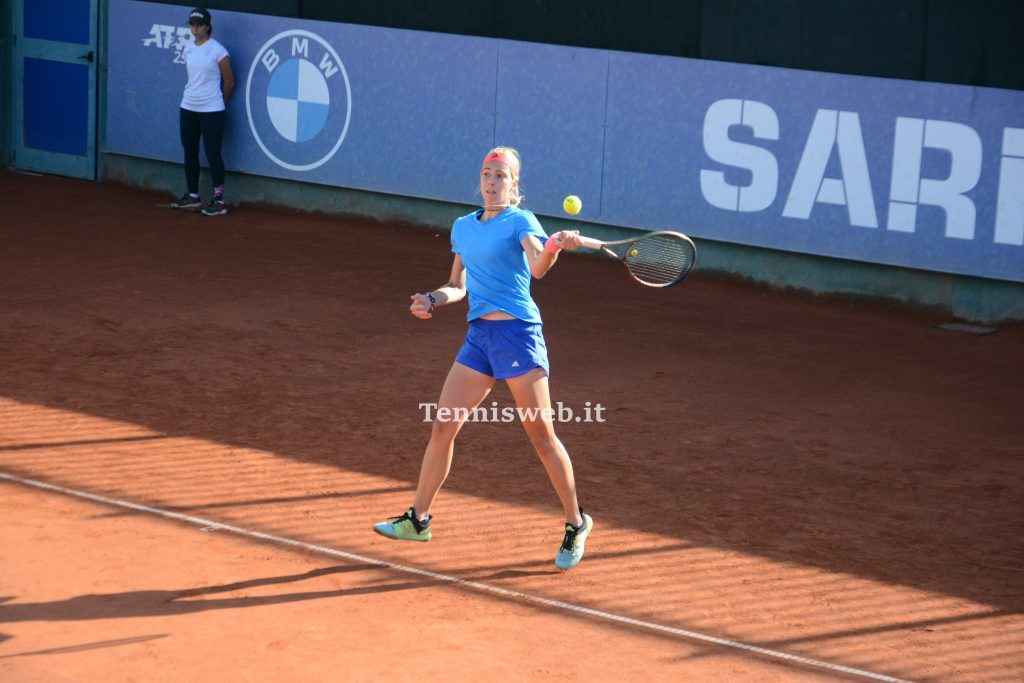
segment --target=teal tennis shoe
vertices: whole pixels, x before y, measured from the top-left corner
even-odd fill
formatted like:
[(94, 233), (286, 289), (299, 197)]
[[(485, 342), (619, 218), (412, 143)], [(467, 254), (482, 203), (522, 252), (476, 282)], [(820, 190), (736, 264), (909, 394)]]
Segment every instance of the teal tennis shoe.
[(569, 523), (565, 524), (565, 535), (556, 556), (555, 563), (559, 569), (568, 570), (576, 566), (583, 558), (586, 540), (593, 528), (593, 520), (591, 516), (583, 512), (582, 507), (580, 511), (584, 523), (577, 527)]

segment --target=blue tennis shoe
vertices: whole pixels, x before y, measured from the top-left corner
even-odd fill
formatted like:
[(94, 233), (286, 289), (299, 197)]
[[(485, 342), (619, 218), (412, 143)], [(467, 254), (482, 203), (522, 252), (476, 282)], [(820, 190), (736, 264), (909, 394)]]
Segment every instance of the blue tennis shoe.
[(565, 534), (561, 545), (556, 556), (555, 563), (559, 569), (568, 570), (576, 566), (583, 557), (585, 549), (585, 542), (593, 528), (593, 520), (591, 516), (583, 512), (582, 507), (580, 511), (584, 522), (578, 527), (570, 523), (565, 524)]

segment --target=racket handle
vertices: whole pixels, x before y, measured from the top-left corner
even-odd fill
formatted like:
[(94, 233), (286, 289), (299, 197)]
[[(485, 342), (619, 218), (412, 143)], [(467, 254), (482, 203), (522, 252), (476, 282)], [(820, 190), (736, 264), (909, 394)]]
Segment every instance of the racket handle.
[(591, 249), (595, 250), (599, 250), (603, 247), (604, 243), (598, 240), (581, 235), (580, 234), (579, 238), (581, 246)]

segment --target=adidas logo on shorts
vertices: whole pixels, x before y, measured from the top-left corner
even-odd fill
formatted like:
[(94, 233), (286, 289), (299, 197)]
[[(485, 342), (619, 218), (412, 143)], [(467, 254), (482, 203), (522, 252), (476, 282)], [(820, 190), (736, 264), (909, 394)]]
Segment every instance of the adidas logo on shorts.
[(515, 368), (520, 367), (520, 364), (517, 362), (519, 361), (514, 361), (511, 366)]

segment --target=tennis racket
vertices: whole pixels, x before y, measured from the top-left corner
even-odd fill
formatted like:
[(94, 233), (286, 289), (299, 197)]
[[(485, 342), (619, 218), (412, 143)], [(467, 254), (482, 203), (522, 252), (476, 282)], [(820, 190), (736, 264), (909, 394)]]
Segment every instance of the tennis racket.
[(658, 231), (648, 233), (636, 238), (608, 242), (604, 242), (580, 235), (580, 241), (582, 246), (603, 252), (621, 261), (633, 279), (643, 285), (654, 287), (667, 287), (675, 285), (684, 279), (694, 267), (696, 258), (696, 248), (691, 239), (681, 233), (669, 231)]

